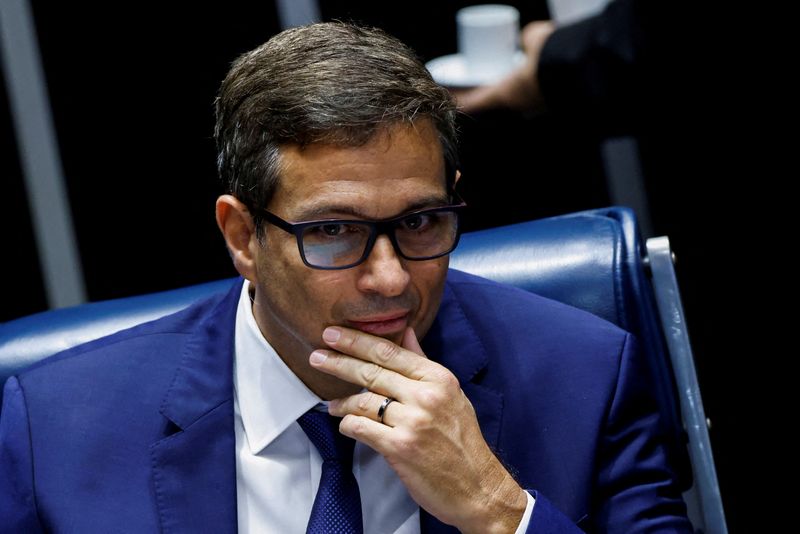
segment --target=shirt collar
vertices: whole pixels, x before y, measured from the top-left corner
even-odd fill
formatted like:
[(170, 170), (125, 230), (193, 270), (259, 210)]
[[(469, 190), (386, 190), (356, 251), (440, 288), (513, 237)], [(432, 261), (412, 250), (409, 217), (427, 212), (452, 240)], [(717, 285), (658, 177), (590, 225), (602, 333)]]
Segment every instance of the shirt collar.
[(253, 316), (249, 281), (245, 280), (240, 294), (235, 323), (234, 390), (242, 419), (243, 427), (251, 453), (257, 455), (304, 413), (323, 401), (303, 384), (301, 380), (290, 370), (262, 334)]

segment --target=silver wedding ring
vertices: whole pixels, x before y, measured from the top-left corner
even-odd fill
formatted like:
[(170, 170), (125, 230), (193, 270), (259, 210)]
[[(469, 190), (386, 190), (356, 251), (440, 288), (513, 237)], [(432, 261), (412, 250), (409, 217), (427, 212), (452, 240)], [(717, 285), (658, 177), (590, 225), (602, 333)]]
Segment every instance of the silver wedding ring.
[(387, 408), (390, 403), (396, 400), (396, 399), (390, 397), (386, 397), (378, 409), (377, 414), (378, 421), (383, 424), (383, 419)]

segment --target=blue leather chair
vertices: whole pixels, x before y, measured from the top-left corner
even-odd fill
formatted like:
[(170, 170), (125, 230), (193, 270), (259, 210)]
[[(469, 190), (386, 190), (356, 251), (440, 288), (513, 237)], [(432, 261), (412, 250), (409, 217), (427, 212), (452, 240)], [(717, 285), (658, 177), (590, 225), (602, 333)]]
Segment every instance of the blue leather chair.
[[(451, 259), (452, 267), (522, 288), (589, 311), (638, 335), (647, 355), (657, 388), (656, 393), (664, 419), (672, 430), (672, 450), (676, 464), (684, 467), (682, 476), (693, 479), (693, 486), (684, 494), (692, 521), (698, 532), (727, 533), (704, 414), (667, 238), (649, 239), (646, 246), (641, 242), (633, 213), (628, 208), (606, 208), (522, 223), (465, 234)], [(178, 310), (201, 298), (224, 291), (234, 282), (230, 279), (160, 293), (88, 304), (72, 308), (49, 311), (0, 324), (0, 382), (32, 363), (69, 347)]]

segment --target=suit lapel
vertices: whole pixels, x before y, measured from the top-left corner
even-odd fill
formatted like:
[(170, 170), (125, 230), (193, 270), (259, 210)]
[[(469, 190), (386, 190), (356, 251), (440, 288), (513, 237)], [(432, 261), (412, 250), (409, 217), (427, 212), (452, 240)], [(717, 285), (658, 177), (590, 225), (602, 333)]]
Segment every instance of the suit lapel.
[(236, 533), (237, 527), (235, 445), (233, 410), (232, 365), (234, 321), (242, 283), (238, 283), (208, 312), (198, 314), (198, 325), (186, 344), (179, 367), (161, 406), (161, 412), (171, 423), (172, 434), (150, 446), (154, 488), (162, 532), (197, 532)]
[[(488, 355), (480, 338), (476, 333), (455, 290), (451, 284), (447, 282), (437, 318), (423, 341), (422, 346), (425, 353), (431, 360), (436, 361), (451, 370), (459, 380), (463, 390), (472, 403), (485, 440), (493, 450), (497, 449), (503, 405), (503, 397), (501, 393), (482, 385), (480, 381), (489, 363)], [(456, 529), (442, 523), (421, 509), (420, 519), (421, 531), (425, 533), (456, 533)]]

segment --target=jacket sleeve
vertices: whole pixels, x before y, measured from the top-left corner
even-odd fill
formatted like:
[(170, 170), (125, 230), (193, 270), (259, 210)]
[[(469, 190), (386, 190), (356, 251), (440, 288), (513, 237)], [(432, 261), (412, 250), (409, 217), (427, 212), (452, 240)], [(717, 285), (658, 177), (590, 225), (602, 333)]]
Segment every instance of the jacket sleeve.
[(2, 412), (0, 412), (0, 534), (7, 534), (24, 532), (33, 534), (43, 532), (37, 512), (33, 478), (33, 464), (30, 437), (30, 431), (24, 394), (17, 379), (12, 376), (6, 383), (4, 390)]
[[(645, 532), (692, 533), (692, 527), (688, 520), (676, 476), (668, 461), (656, 403), (650, 392), (648, 374), (634, 338), (628, 333), (621, 350), (616, 387), (608, 409), (597, 454), (596, 486), (593, 491), (595, 503), (589, 516), (582, 518), (578, 525), (592, 532), (614, 534)], [(528, 529), (528, 534), (540, 534), (581, 531), (539, 492)]]
[(598, 452), (597, 505), (592, 523), (605, 532), (692, 532), (674, 467), (670, 465), (666, 445), (666, 438), (643, 357), (633, 336), (627, 333), (621, 354), (616, 388), (608, 410)]

